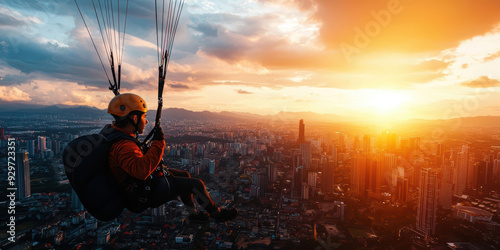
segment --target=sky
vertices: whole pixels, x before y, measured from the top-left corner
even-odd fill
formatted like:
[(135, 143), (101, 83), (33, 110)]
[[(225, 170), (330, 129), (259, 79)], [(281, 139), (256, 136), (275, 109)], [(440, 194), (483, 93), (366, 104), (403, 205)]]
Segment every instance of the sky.
[[(282, 112), (310, 112), (371, 120), (444, 119), (471, 116), (500, 115), (500, 2), (496, 0), (467, 1), (463, 0), (376, 0), (372, 1), (308, 0), (253, 0), (231, 1), (186, 0), (178, 26), (171, 56), (164, 93), (164, 107), (182, 108), (195, 111), (228, 111), (272, 115)], [(108, 88), (108, 81), (74, 1), (70, 0), (46, 1), (0, 1), (0, 103), (48, 105), (86, 105), (104, 109), (114, 95)], [(154, 0), (130, 1), (123, 52), (121, 93), (137, 93), (144, 98), (152, 109), (156, 109), (158, 74)], [(106, 58), (91, 1), (80, 1), (78, 3), (102, 57)], [(121, 0), (122, 20), (126, 1)]]

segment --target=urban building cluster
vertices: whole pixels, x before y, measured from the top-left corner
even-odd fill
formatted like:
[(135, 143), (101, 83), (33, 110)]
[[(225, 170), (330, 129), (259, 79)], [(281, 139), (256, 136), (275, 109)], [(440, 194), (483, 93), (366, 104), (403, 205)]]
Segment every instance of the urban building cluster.
[[(107, 120), (103, 119), (70, 121), (60, 117), (59, 128), (41, 121), (31, 128), (12, 123), (3, 122), (0, 129), (1, 153), (7, 152), (7, 138), (16, 138), (16, 242), (2, 241), (0, 247), (5, 248), (24, 246), (36, 249), (62, 248), (66, 249), (123, 248), (176, 249), (286, 248), (346, 249), (390, 247), (398, 249), (466, 246), (472, 249), (500, 249), (500, 156), (499, 131), (470, 130), (466, 131), (453, 131), (439, 139), (432, 138), (430, 130), (401, 128), (393, 131), (368, 129), (345, 125), (313, 124), (306, 126), (304, 120), (281, 124), (278, 128), (273, 123), (245, 121), (240, 122), (179, 120), (163, 122), (167, 145), (164, 156), (166, 166), (189, 171), (191, 175), (204, 181), (213, 200), (221, 206), (237, 207), (241, 215), (231, 222), (200, 224), (188, 222), (188, 212), (180, 200), (174, 200), (159, 207), (137, 214), (127, 211), (114, 220), (107, 222), (98, 221), (87, 213), (66, 179), (60, 155), (67, 143), (79, 136), (98, 132)], [(1, 238), (6, 239), (6, 227), (2, 227)], [(0, 173), (6, 179), (6, 173), (3, 168)], [(78, 124), (79, 130), (72, 128), (73, 124)], [(0, 192), (6, 192), (6, 187), (2, 186)]]

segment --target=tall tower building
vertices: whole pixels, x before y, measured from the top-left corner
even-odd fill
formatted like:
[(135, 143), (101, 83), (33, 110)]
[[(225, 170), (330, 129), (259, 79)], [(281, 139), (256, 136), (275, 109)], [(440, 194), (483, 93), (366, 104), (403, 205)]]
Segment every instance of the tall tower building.
[(46, 137), (40, 136), (38, 136), (38, 149), (40, 153), (44, 153), (47, 148), (46, 147)]
[(353, 159), (352, 163), (351, 180), (351, 189), (354, 195), (357, 196), (364, 196), (364, 192), (366, 188), (366, 183), (367, 161), (367, 157), (363, 155), (358, 155)]
[(366, 134), (363, 138), (363, 152), (366, 156), (367, 155), (370, 153), (371, 149), (371, 141), (369, 136), (367, 135)]
[(29, 157), (34, 157), (35, 155), (35, 141), (33, 140), (27, 140), (27, 151), (29, 155)]
[(425, 168), (420, 171), (420, 183), (418, 193), (417, 219), (416, 226), (417, 231), (423, 234), (427, 238), (435, 233), (436, 224), (436, 220), (438, 205), (438, 200), (439, 194), (437, 172), (433, 169)]
[(278, 175), (277, 174), (277, 170), (278, 170), (276, 165), (272, 164), (268, 166), (268, 177), (271, 182), (276, 182), (277, 180)]
[(407, 202), (409, 198), (408, 187), (408, 179), (406, 179), (402, 177), (398, 177), (397, 180), (397, 184), (396, 188), (397, 192), (397, 199), (401, 202)]
[(316, 187), (317, 183), (317, 173), (315, 172), (309, 172), (308, 175), (308, 185), (312, 187)]
[(305, 125), (303, 121), (303, 119), (301, 119), (299, 123), (299, 135), (298, 142), (300, 143), (304, 143), (306, 141), (305, 138)]
[(300, 152), (302, 156), (303, 164), (303, 166), (308, 170), (311, 164), (311, 143), (309, 142), (303, 142), (305, 143), (300, 143)]
[(16, 170), (16, 180), (15, 178), (16, 196), (19, 201), (20, 200), (31, 196), (30, 177), (30, 172), (28, 154), (27, 152), (16, 152), (15, 158)]
[(331, 193), (333, 192), (334, 182), (334, 171), (336, 164), (334, 161), (328, 161), (323, 164), (322, 175), (322, 192), (325, 193)]
[(293, 176), (292, 193), (292, 197), (299, 198), (301, 197), (302, 191), (302, 185), (304, 178), (304, 170), (303, 166), (300, 166), (296, 168), (295, 167)]
[(2, 126), (0, 129), (0, 140), (6, 140), (5, 135), (5, 130)]
[(306, 200), (310, 199), (309, 198), (309, 185), (308, 187), (307, 183), (302, 183), (301, 190), (301, 199)]
[(461, 151), (457, 153), (454, 157), (454, 172), (456, 173), (454, 177), (455, 190), (454, 193), (456, 195), (462, 195), (465, 190), (467, 186), (468, 179), (469, 165), (469, 159), (468, 146), (464, 145), (463, 145)]
[(215, 160), (210, 160), (208, 166), (209, 164), (209, 174), (215, 174)]

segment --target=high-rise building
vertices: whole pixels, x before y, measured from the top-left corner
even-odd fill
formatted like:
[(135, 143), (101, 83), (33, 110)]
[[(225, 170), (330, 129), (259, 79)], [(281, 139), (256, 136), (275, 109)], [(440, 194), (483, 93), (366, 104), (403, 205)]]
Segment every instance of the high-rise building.
[(300, 143), (302, 143), (306, 142), (305, 137), (305, 125), (303, 121), (303, 120), (302, 118), (299, 122), (299, 135), (298, 142)]
[(358, 155), (353, 159), (352, 163), (351, 180), (351, 189), (353, 193), (353, 195), (358, 196), (363, 196), (366, 188), (366, 173), (367, 157), (363, 155)]
[(395, 154), (386, 153), (386, 154), (381, 155), (382, 160), (381, 165), (381, 171), (382, 185), (393, 187), (392, 182), (392, 173), (395, 168), (396, 168), (397, 162), (397, 158)]
[(495, 159), (493, 163), (493, 185), (499, 185), (500, 183), (500, 159)]
[(402, 202), (407, 202), (409, 197), (408, 188), (408, 179), (406, 179), (402, 177), (398, 177), (397, 180), (396, 190), (397, 190), (396, 196), (399, 201)]
[(20, 200), (31, 196), (30, 175), (29, 161), (27, 152), (16, 152), (15, 156), (16, 170), (16, 180), (15, 178), (16, 196), (19, 201)]
[(277, 166), (273, 164), (272, 164), (268, 166), (268, 177), (271, 182), (276, 182), (277, 180), (278, 175), (277, 172)]
[(454, 167), (454, 174), (455, 172), (454, 179), (455, 188), (454, 193), (456, 195), (462, 195), (466, 188), (467, 187), (469, 167), (469, 159), (468, 146), (464, 145), (463, 145), (461, 151), (453, 154), (452, 155)]
[(435, 233), (437, 212), (438, 208), (438, 200), (439, 194), (437, 173), (436, 170), (429, 168), (425, 168), (420, 170), (420, 183), (418, 193), (417, 219), (416, 226), (416, 230), (423, 234), (427, 238), (431, 236)]
[(302, 156), (303, 164), (303, 166), (308, 170), (311, 165), (311, 143), (309, 142), (303, 142), (305, 143), (300, 143), (300, 152)]
[(40, 136), (38, 136), (38, 152), (43, 153), (44, 153), (47, 148), (46, 147), (46, 137)]
[(54, 140), (52, 143), (52, 150), (54, 153), (55, 154), (60, 154), (61, 152), (61, 141), (57, 140)]
[(367, 135), (366, 134), (363, 138), (363, 153), (367, 155), (371, 152), (371, 141), (369, 136)]
[(381, 162), (374, 159), (368, 159), (367, 163), (366, 180), (366, 186), (367, 196), (371, 198), (377, 198), (380, 196), (382, 179)]
[(302, 183), (301, 190), (301, 199), (308, 200), (309, 198), (309, 188), (307, 184), (308, 183)]
[(167, 205), (163, 204), (155, 208), (151, 208), (149, 209), (149, 213), (151, 217), (152, 221), (152, 223), (157, 224), (163, 224), (165, 223), (166, 215), (165, 210)]
[(300, 166), (296, 168), (295, 167), (293, 175), (292, 192), (292, 197), (298, 198), (301, 197), (301, 193), (302, 185), (304, 178), (304, 170), (303, 166)]
[(308, 175), (308, 185), (312, 187), (316, 187), (317, 183), (317, 173), (315, 172), (309, 172)]
[(46, 137), (46, 147), (47, 149), (51, 149), (52, 151), (52, 139), (50, 137)]
[(5, 135), (5, 130), (2, 126), (0, 129), (0, 140), (6, 140)]
[(81, 202), (79, 198), (74, 190), (75, 189), (72, 189), (71, 200), (71, 209), (76, 212), (80, 212), (84, 210), (83, 204)]
[(29, 157), (34, 157), (35, 155), (35, 141), (33, 140), (27, 140), (27, 151), (29, 155)]
[(334, 184), (334, 172), (336, 164), (334, 161), (328, 161), (323, 164), (322, 175), (322, 192), (325, 193), (331, 193), (333, 192)]
[(215, 160), (210, 160), (208, 166), (209, 164), (209, 174), (215, 174)]
[(485, 189), (487, 184), (487, 162), (485, 161), (479, 161), (474, 164), (473, 167), (474, 174), (473, 179), (473, 188), (478, 192), (484, 192)]
[(281, 162), (282, 160), (282, 152), (278, 150), (276, 151), (274, 151), (273, 154), (273, 161), (276, 162)]

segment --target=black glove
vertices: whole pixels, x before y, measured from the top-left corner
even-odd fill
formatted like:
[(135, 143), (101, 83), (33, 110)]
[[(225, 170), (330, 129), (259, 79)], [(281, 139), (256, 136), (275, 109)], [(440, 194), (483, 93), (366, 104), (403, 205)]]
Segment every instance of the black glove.
[(164, 140), (164, 134), (161, 127), (157, 127), (156, 126), (155, 131), (152, 138), (153, 142), (155, 140)]

